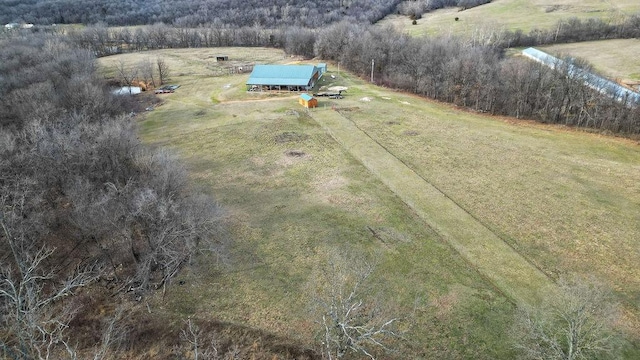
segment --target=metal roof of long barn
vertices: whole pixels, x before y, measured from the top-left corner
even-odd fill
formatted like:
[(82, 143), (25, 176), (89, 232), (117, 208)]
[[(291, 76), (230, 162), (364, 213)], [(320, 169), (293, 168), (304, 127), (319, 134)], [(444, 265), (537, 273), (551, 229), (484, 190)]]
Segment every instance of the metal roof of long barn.
[[(582, 69), (572, 64), (567, 64), (567, 75), (571, 78), (582, 80), (585, 85), (601, 93), (611, 97), (618, 101), (628, 105), (635, 106), (640, 103), (640, 93), (632, 91), (614, 82), (601, 77), (590, 72)], [(540, 62), (553, 69), (560, 68), (566, 65), (564, 61), (537, 49), (531, 47), (522, 51), (523, 55), (536, 61)]]
[(317, 70), (315, 66), (311, 65), (256, 65), (253, 70), (246, 84), (249, 85), (278, 85), (282, 86), (286, 85), (301, 86), (308, 86), (314, 74)]

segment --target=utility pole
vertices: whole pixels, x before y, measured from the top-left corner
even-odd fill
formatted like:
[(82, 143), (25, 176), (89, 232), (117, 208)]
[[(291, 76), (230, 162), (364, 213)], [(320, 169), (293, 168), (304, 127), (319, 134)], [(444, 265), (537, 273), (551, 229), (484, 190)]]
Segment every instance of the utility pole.
[(374, 59), (372, 59), (371, 64), (371, 81), (373, 84), (374, 80)]

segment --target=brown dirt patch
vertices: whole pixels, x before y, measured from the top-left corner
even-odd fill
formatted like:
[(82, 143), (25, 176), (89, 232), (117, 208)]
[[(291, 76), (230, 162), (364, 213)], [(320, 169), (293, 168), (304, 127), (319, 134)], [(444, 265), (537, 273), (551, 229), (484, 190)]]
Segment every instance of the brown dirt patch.
[(307, 154), (304, 152), (300, 150), (289, 150), (285, 151), (285, 153), (286, 156), (298, 158), (305, 157)]
[(300, 142), (305, 140), (309, 137), (307, 134), (290, 131), (288, 131), (275, 135), (274, 139), (276, 143), (283, 143)]

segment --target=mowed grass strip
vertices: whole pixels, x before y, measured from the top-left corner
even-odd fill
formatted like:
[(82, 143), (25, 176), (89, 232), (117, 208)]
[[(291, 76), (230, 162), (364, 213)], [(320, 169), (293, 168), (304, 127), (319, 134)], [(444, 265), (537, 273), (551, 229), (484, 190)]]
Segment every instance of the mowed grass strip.
[(598, 135), (572, 129), (504, 118), (481, 115), (411, 95), (373, 86), (345, 72), (339, 80), (352, 86), (344, 99), (335, 103), (345, 116), (430, 183), (453, 199), (530, 261), (554, 279), (572, 275), (593, 276), (611, 286), (625, 306), (625, 325), (640, 335), (640, 277), (638, 236), (640, 228), (640, 148), (637, 141)]
[(566, 0), (559, 3), (552, 0), (498, 0), (476, 7), (462, 11), (457, 8), (440, 9), (423, 15), (421, 19), (417, 20), (417, 25), (412, 25), (412, 21), (407, 16), (391, 15), (377, 23), (382, 26), (389, 25), (415, 36), (434, 35), (457, 35), (472, 36), (479, 40), (487, 37), (499, 30), (521, 30), (526, 33), (534, 29), (552, 29), (558, 21), (574, 17), (581, 19), (596, 18), (608, 21), (617, 21), (640, 11), (640, 3), (634, 0), (603, 1), (599, 0)]
[(605, 282), (616, 291), (630, 314), (628, 324), (640, 333), (638, 318), (640, 293), (640, 248), (637, 243), (640, 231), (640, 149), (637, 142), (535, 123), (480, 115), (410, 95), (363, 87), (364, 91), (349, 106), (357, 106), (357, 110), (343, 113), (380, 144), (472, 214), (520, 253), (553, 278), (575, 274), (593, 276)]
[(362, 131), (352, 122), (341, 115), (337, 110), (313, 111), (312, 116), (340, 143), (357, 159), (361, 161), (374, 175), (384, 183), (445, 239), (468, 261), (508, 296), (521, 303), (536, 305), (543, 297), (553, 295), (554, 284), (546, 275), (530, 263), (472, 215), (463, 209), (444, 193), (440, 191)]
[[(391, 191), (328, 135), (290, 95), (251, 94), (255, 100), (247, 101), (243, 82), (247, 75), (238, 75), (234, 78), (218, 77), (197, 78), (200, 85), (184, 85), (175, 93), (163, 96), (164, 104), (146, 114), (140, 124), (141, 135), (146, 143), (170, 148), (176, 151), (189, 169), (194, 184), (210, 192), (225, 209), (234, 244), (229, 265), (221, 269), (207, 257), (200, 258), (198, 265), (180, 274), (183, 286), (176, 281), (154, 305), (180, 318), (190, 316), (219, 319), (258, 328), (292, 338), (311, 345), (318, 329), (310, 310), (313, 300), (307, 286), (316, 270), (326, 264), (328, 253), (338, 251), (348, 254), (365, 254), (378, 264), (365, 297), (409, 322), (407, 340), (400, 345), (399, 358), (469, 358), (480, 359), (513, 358), (512, 350), (504, 338), (514, 311), (513, 304), (464, 260)], [(205, 103), (190, 97), (205, 99), (230, 83), (240, 88), (224, 101)], [(171, 78), (177, 83), (188, 84), (197, 76), (186, 74)], [(353, 96), (360, 92), (354, 87), (348, 91)], [(320, 106), (330, 106), (324, 98)]]

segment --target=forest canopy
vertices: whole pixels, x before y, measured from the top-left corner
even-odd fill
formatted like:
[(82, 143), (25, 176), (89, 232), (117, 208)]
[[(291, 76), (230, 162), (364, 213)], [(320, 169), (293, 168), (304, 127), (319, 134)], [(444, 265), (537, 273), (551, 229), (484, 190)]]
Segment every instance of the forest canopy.
[(102, 22), (114, 26), (153, 24), (159, 22), (191, 27), (207, 24), (223, 25), (232, 27), (255, 26), (271, 28), (285, 26), (296, 26), (316, 28), (344, 20), (362, 23), (373, 23), (392, 13), (397, 13), (419, 18), (423, 13), (446, 7), (470, 8), (490, 2), (490, 0), (422, 0), (416, 1), (386, 0), (327, 0), (319, 1), (297, 0), (247, 0), (243, 1), (221, 0), (83, 0), (81, 8), (76, 0), (0, 0), (0, 23), (32, 23), (41, 25), (82, 23), (91, 24)]
[(243, 1), (225, 0), (85, 0), (80, 7), (75, 0), (51, 1), (47, 0), (0, 0), (0, 23), (23, 22), (45, 25), (79, 23), (88, 24), (103, 22), (113, 26), (151, 24), (158, 22), (178, 24), (182, 26), (196, 26), (201, 24), (214, 23), (235, 26), (252, 26), (273, 27), (283, 25), (292, 25), (310, 27), (317, 27), (344, 19), (361, 22), (374, 22), (394, 11), (400, 0), (330, 0), (318, 1), (296, 0), (247, 0)]

